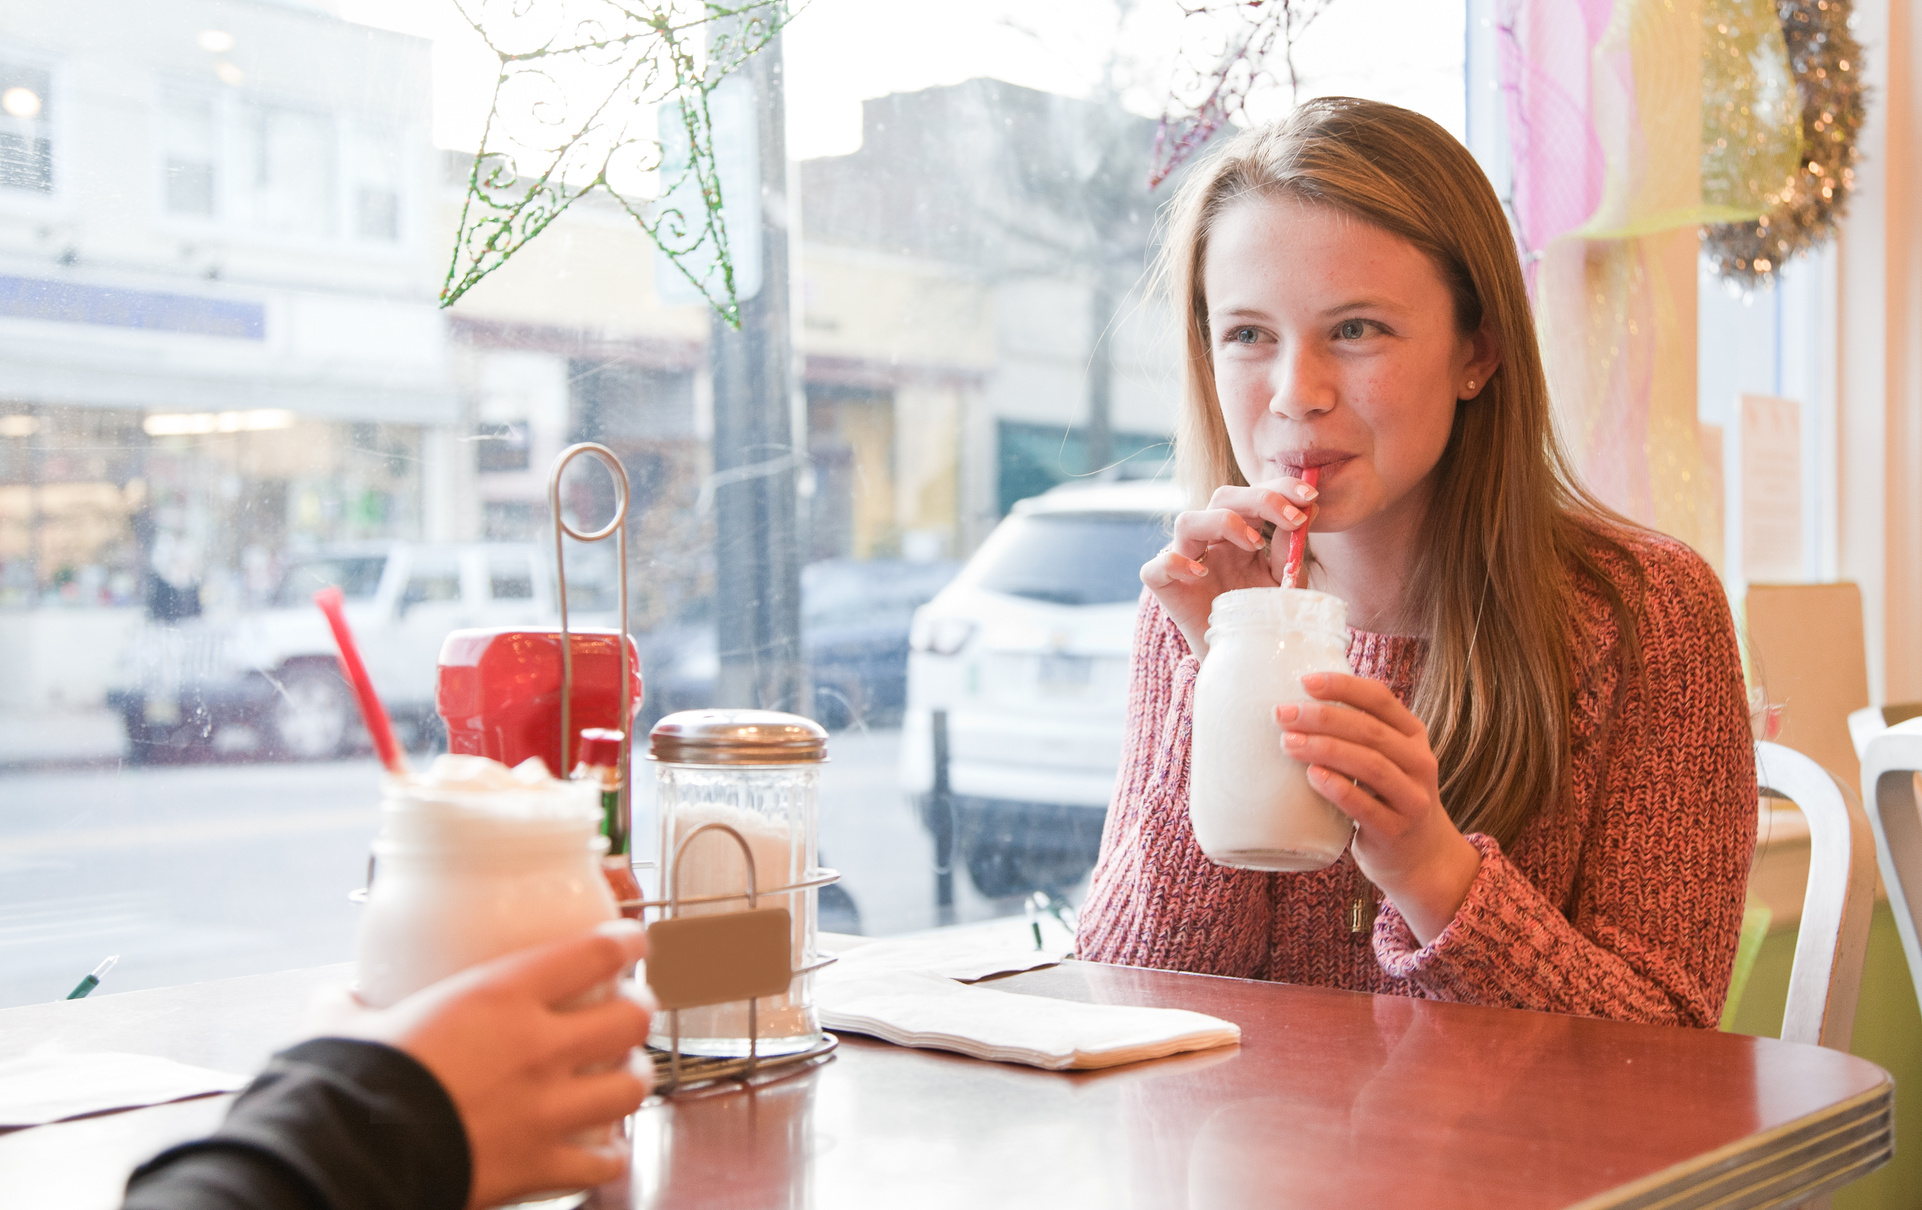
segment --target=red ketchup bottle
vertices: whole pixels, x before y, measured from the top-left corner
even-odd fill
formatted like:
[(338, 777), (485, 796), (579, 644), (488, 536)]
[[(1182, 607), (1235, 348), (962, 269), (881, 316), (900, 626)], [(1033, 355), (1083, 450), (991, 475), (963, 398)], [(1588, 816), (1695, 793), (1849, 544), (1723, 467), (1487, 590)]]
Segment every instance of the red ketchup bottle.
[[(559, 629), (463, 629), (449, 633), (440, 650), (436, 708), (446, 727), (450, 752), (487, 756), (511, 767), (534, 755), (541, 757), (552, 774), (562, 777), (577, 764), (578, 742), (561, 752), (561, 651)], [(626, 732), (644, 696), (638, 651), (631, 636), (627, 638), (631, 684), (621, 693), (617, 631), (606, 629), (571, 630), (574, 680), (569, 725), (576, 738), (583, 729), (602, 728)]]
[(632, 868), (628, 815), (622, 800), (623, 781), (620, 758), (624, 735), (620, 731), (602, 728), (589, 728), (580, 731), (579, 762), (572, 775), (573, 780), (591, 781), (599, 786), (603, 813), (602, 832), (608, 839), (608, 848), (603, 858), (603, 873), (624, 916), (640, 919), (642, 893)]

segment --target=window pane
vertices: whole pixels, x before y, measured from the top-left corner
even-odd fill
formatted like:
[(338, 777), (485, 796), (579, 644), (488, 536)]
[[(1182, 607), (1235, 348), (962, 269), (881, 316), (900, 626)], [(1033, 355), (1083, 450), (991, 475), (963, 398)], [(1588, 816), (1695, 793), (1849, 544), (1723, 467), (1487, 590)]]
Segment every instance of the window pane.
[(1140, 568), (1167, 542), (1168, 530), (1164, 520), (1090, 515), (1012, 517), (1007, 521), (970, 567), (970, 580), (983, 590), (1069, 605), (1103, 604), (1134, 600), (1141, 594)]
[(0, 187), (50, 194), (53, 187), (52, 102), (51, 73), (44, 69), (0, 59)]
[(334, 234), (335, 153), (333, 123), (327, 115), (250, 100), (243, 105), (241, 120), (240, 212), (248, 222), (261, 230), (319, 238)]
[(289, 567), (274, 595), (272, 604), (284, 607), (302, 607), (307, 605), (315, 592), (327, 587), (338, 587), (346, 600), (370, 600), (376, 595), (386, 563), (383, 556), (311, 558), (301, 560)]
[[(560, 554), (571, 626), (628, 626), (642, 653), (643, 729), (668, 711), (726, 702), (804, 713), (833, 732), (821, 799), (821, 859), (844, 876), (821, 900), (827, 927), (881, 934), (1024, 914), (1038, 891), (1053, 944), (1094, 863), (1125, 722), (1129, 625), (1141, 563), (1160, 547), (1180, 360), (1145, 274), (1171, 189), (1144, 189), (1171, 40), (1140, 4), (1124, 29), (1033, 10), (1012, 42), (1002, 19), (1013, 7), (900, 0), (906, 22), (875, 22), (869, 0), (811, 0), (782, 32), (791, 171), (775, 189), (724, 182), (743, 206), (735, 253), (788, 240), (783, 309), (768, 264), (738, 332), (681, 294), (632, 214), (599, 190), (583, 195), (452, 307), (438, 307), (497, 62), (438, 7), (365, 0), (265, 4), (203, 7), (101, 0), (92, 4), (0, 4), (0, 232), (15, 233), (0, 281), (0, 970), (0, 1005), (54, 999), (110, 952), (123, 959), (96, 994), (350, 959), (381, 777), (312, 595), (336, 585), (373, 681), (417, 767), (446, 740), (436, 709), (437, 656), (452, 629), (557, 627)], [(1305, 92), (1435, 87), (1459, 110), (1460, 21), (1442, 38), (1433, 0), (1379, 0), (1404, 16), (1356, 37), (1337, 4), (1314, 28), (1348, 31), (1339, 66), (1327, 41), (1298, 47)], [(626, 583), (609, 542), (555, 546), (547, 475), (561, 451), (586, 440), (609, 449), (626, 475)], [(613, 516), (618, 485), (598, 463), (579, 458), (558, 487), (562, 518), (592, 530)], [(650, 766), (635, 767), (637, 855), (656, 857)], [(936, 710), (948, 721), (950, 813), (933, 800)], [(730, 174), (749, 165), (736, 132), (717, 134)], [(1065, 512), (1088, 481), (1116, 504)]]
[(187, 88), (165, 87), (161, 91), (159, 136), (164, 203), (170, 212), (211, 217), (216, 211), (218, 140), (215, 100), (211, 95)]

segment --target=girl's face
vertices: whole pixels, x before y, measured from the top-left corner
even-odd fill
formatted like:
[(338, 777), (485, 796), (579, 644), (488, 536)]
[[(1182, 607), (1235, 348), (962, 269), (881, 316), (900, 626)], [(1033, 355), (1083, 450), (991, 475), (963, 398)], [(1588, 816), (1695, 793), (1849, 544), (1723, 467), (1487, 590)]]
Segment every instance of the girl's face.
[(1399, 237), (1335, 210), (1284, 198), (1253, 198), (1223, 211), (1212, 225), (1202, 268), (1218, 397), (1236, 461), (1250, 485), (1320, 467), (1317, 532), (1341, 532), (1393, 517), (1418, 521), (1449, 435), (1457, 402), (1480, 392), (1497, 361), (1490, 338), (1458, 334), (1450, 291), (1429, 256)]

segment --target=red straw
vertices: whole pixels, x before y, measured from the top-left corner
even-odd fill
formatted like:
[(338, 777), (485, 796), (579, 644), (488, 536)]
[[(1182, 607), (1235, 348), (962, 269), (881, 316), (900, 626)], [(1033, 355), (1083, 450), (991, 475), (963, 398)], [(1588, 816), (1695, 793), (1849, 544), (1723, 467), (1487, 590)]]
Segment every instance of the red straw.
[(388, 716), (373, 687), (344, 615), (344, 599), (340, 588), (330, 586), (315, 593), (313, 600), (325, 615), (335, 638), (342, 672), (355, 693), (365, 724), (383, 764), (392, 775), (403, 776), (407, 771), (404, 758), (394, 736)]
[[(1307, 535), (1307, 523), (1292, 531), (1289, 540), (1288, 557), (1284, 569), (1284, 574), (1288, 587), (1300, 588), (1303, 577)], [(1309, 487), (1317, 487), (1319, 477), (1319, 467), (1307, 467), (1303, 471), (1299, 479)]]

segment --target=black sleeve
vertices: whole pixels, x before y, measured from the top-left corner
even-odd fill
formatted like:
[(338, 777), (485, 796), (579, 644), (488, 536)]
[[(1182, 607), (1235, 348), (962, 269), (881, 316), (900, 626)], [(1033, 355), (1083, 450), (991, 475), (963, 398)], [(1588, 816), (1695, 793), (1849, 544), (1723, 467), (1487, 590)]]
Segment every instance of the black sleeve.
[(465, 1132), (451, 1099), (430, 1071), (402, 1051), (373, 1042), (326, 1038), (305, 1042), (277, 1055), (239, 1097), (214, 1135), (173, 1147), (137, 1169), (129, 1180), (125, 1210), (461, 1210), (467, 1201), (472, 1167)]

